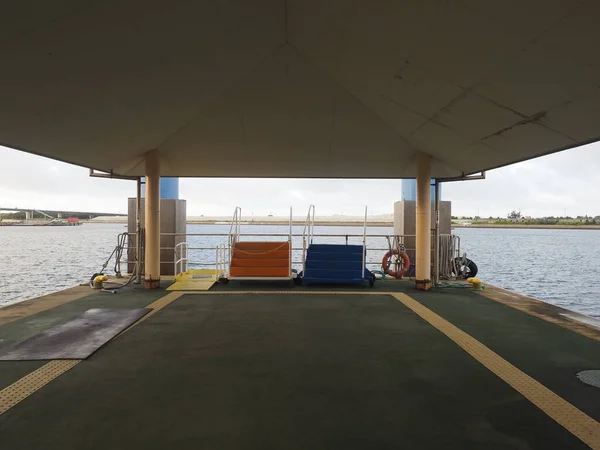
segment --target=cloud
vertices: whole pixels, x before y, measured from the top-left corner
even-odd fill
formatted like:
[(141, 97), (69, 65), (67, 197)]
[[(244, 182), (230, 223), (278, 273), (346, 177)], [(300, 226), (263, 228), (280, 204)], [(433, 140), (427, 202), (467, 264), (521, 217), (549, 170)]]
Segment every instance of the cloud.
[[(513, 209), (520, 209), (524, 215), (536, 216), (568, 214), (572, 215), (600, 215), (600, 176), (600, 143), (586, 146), (488, 172), (486, 180), (445, 183), (442, 189), (443, 199), (453, 201), (453, 213), (459, 215), (504, 216)], [(369, 205), (369, 214), (384, 214), (393, 212), (393, 203), (401, 198), (401, 180), (256, 179), (204, 179), (182, 178), (180, 182), (180, 197), (187, 200), (188, 214), (193, 216), (206, 215), (230, 216), (235, 206), (241, 206), (247, 215), (287, 215), (290, 206), (294, 206), (294, 215), (302, 217), (310, 204), (316, 204), (317, 214), (326, 215), (338, 214), (359, 215), (364, 214), (364, 206)], [(135, 182), (129, 181), (90, 178), (86, 169), (6, 148), (0, 147), (0, 206), (46, 209), (59, 209), (122, 213), (127, 211), (127, 197), (135, 196)]]
[(80, 210), (84, 211), (124, 213), (127, 209), (126, 198), (135, 195), (136, 190), (135, 183), (131, 181), (90, 178), (87, 170), (80, 167), (10, 149), (0, 147), (0, 207), (15, 207), (60, 210)]
[(456, 214), (469, 216), (478, 214), (484, 217), (491, 216), (504, 216), (514, 209), (520, 209), (525, 216), (558, 216), (566, 214), (573, 216), (582, 215), (600, 215), (600, 192), (597, 187), (600, 180), (600, 144), (591, 144), (579, 148), (558, 153), (488, 172), (486, 180), (465, 182), (449, 183), (443, 186), (443, 197), (453, 201), (453, 210)]

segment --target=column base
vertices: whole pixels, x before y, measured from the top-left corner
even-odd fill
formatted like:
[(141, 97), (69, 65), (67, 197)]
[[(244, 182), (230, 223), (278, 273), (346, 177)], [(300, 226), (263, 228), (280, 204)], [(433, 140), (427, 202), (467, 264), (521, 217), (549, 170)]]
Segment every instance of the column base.
[(431, 280), (427, 279), (428, 280), (415, 280), (415, 285), (416, 289), (420, 290), (424, 290), (426, 291), (431, 289)]
[(147, 289), (153, 289), (160, 288), (160, 278), (156, 279), (145, 279), (144, 282), (144, 288)]

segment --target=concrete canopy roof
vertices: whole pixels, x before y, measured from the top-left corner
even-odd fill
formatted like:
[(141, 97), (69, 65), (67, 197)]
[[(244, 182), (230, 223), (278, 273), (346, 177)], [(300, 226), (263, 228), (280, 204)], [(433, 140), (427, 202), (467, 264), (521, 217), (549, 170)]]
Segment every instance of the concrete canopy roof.
[(593, 1), (555, 0), (529, 0), (502, 2), (458, 1), (289, 0), (169, 1), (147, 0), (95, 1), (73, 0), (7, 1), (0, 16), (0, 144), (79, 165), (124, 175), (144, 175), (144, 153), (157, 148), (162, 158), (162, 175), (193, 176), (398, 178), (415, 176), (415, 155), (420, 150), (433, 156), (433, 177), (442, 178), (474, 173), (600, 139), (600, 60), (598, 56), (600, 3)]

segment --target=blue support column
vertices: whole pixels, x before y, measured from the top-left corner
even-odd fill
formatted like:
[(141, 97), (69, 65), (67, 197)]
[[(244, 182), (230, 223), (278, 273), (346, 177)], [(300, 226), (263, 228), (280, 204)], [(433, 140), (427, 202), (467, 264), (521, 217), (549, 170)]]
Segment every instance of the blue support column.
[[(179, 178), (175, 177), (161, 177), (160, 190), (160, 199), (179, 199)], [(142, 190), (141, 194), (142, 198), (145, 198), (145, 184), (142, 184)], [(144, 179), (141, 180), (144, 181)]]
[[(416, 179), (402, 179), (402, 192), (401, 201), (416, 201), (417, 197), (416, 193), (417, 187)], [(430, 183), (432, 183), (430, 191), (431, 200), (435, 202), (435, 181), (433, 178)], [(440, 186), (440, 201), (441, 199), (441, 184)]]
[(176, 177), (161, 177), (161, 182), (160, 197), (164, 199), (175, 199), (175, 200), (179, 199), (179, 179)]

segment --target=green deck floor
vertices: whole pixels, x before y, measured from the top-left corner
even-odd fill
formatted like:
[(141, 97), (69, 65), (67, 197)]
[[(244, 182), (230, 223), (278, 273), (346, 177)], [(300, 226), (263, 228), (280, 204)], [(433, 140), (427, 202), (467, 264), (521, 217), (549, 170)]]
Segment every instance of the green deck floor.
[[(369, 295), (390, 289), (382, 282), (378, 291), (359, 289), (345, 295), (288, 293), (228, 294), (236, 289), (232, 282), (216, 295), (186, 295), (113, 341), (89, 358), (0, 416), (0, 441), (6, 449), (235, 449), (545, 449), (589, 448), (445, 336), (390, 295)], [(575, 381), (575, 368), (592, 368), (600, 354), (600, 343), (469, 292), (440, 292), (420, 293), (410, 290), (411, 296), (453, 323), (593, 417), (599, 420), (598, 399), (599, 391)], [(114, 296), (97, 294), (0, 327), (1, 346), (93, 307), (143, 307), (167, 293), (134, 290)], [(1, 383), (9, 383), (28, 372), (32, 363), (0, 362)], [(244, 285), (247, 290), (272, 290), (277, 288)], [(405, 283), (389, 283), (396, 290), (407, 290)]]
[[(104, 292), (96, 292), (88, 296), (24, 318), (0, 326), (0, 349), (8, 348), (19, 342), (31, 337), (56, 325), (67, 321), (92, 308), (137, 308), (144, 307), (166, 294), (161, 290), (151, 291), (129, 288), (115, 295)], [(20, 361), (14, 362), (0, 361), (0, 390), (44, 364), (44, 361)]]
[(580, 382), (575, 375), (578, 371), (590, 369), (600, 369), (600, 342), (593, 340), (569, 330), (524, 313), (477, 294), (449, 292), (423, 293), (412, 292), (411, 296), (438, 314), (442, 316), (484, 344), (559, 395), (595, 419), (600, 421), (600, 389), (589, 386)]

